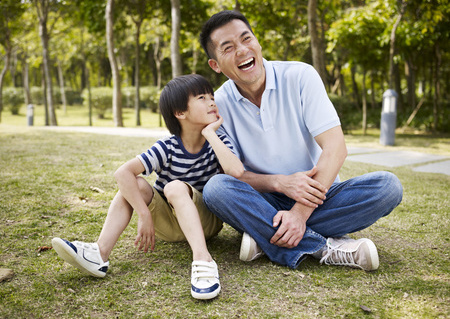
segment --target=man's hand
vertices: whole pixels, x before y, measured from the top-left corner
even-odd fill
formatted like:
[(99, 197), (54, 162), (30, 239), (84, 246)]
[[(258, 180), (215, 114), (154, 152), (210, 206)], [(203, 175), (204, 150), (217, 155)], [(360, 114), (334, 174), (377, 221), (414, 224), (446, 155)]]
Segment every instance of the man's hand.
[(138, 224), (138, 232), (134, 244), (136, 248), (137, 246), (139, 251), (143, 249), (144, 252), (148, 252), (149, 246), (152, 252), (155, 246), (155, 233), (151, 214), (148, 212), (147, 214), (139, 215)]
[(298, 212), (292, 211), (280, 211), (274, 216), (273, 221), (273, 227), (279, 227), (277, 231), (271, 239), (269, 243), (276, 245), (280, 247), (291, 248), (296, 247), (300, 242), (305, 232), (306, 228), (306, 220), (303, 215)]
[(302, 204), (308, 207), (315, 208), (322, 204), (326, 197), (325, 195), (328, 191), (321, 183), (317, 181), (312, 178), (317, 172), (317, 167), (313, 167), (310, 171), (302, 172), (295, 173), (291, 175), (284, 175), (281, 179), (280, 192), (293, 199), (297, 202)]

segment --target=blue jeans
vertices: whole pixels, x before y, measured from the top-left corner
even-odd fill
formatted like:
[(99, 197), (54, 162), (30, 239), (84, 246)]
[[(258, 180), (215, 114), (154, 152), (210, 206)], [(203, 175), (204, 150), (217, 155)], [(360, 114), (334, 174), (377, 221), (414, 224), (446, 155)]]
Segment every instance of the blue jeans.
[(400, 182), (396, 176), (388, 172), (373, 172), (338, 183), (333, 184), (326, 195), (326, 201), (315, 210), (307, 221), (305, 234), (299, 244), (293, 248), (287, 248), (279, 247), (270, 243), (270, 239), (278, 229), (273, 227), (273, 218), (278, 211), (291, 209), (295, 201), (280, 193), (261, 193), (255, 190), (251, 186), (228, 175), (222, 174), (216, 175), (207, 182), (203, 191), (204, 202), (209, 209), (221, 219), (241, 233), (246, 232), (255, 240), (271, 261), (295, 269), (305, 257), (318, 251), (324, 247), (328, 237), (338, 237), (364, 229), (376, 222), (380, 218), (386, 216), (401, 202), (403, 190)]

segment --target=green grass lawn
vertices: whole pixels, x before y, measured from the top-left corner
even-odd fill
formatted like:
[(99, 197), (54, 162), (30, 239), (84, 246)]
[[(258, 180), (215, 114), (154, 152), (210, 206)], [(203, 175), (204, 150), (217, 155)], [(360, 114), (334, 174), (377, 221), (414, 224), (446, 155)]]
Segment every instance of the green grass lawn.
[[(354, 238), (369, 237), (376, 243), (380, 257), (380, 269), (371, 273), (344, 267), (321, 266), (316, 260), (307, 259), (296, 271), (273, 264), (265, 257), (249, 263), (239, 261), (240, 235), (228, 226), (216, 237), (208, 242), (209, 249), (219, 266), (222, 290), (218, 298), (206, 302), (193, 299), (190, 295), (190, 275), (191, 253), (187, 243), (168, 243), (158, 241), (154, 252), (145, 254), (136, 250), (133, 245), (138, 220), (135, 215), (110, 257), (110, 270), (104, 279), (90, 278), (60, 260), (52, 249), (40, 251), (40, 247), (51, 246), (51, 239), (56, 236), (72, 240), (95, 241), (101, 229), (109, 204), (117, 190), (112, 174), (120, 165), (151, 146), (155, 139), (48, 131), (26, 126), (26, 116), (12, 117), (3, 112), (0, 127), (0, 268), (11, 268), (15, 274), (12, 279), (0, 283), (0, 318), (138, 318), (442, 318), (450, 316), (449, 222), (449, 196), (450, 176), (414, 172), (408, 167), (388, 169), (399, 177), (404, 187), (404, 201), (393, 213), (366, 230), (353, 234)], [(399, 136), (399, 147), (450, 155), (449, 137)], [(340, 173), (342, 180), (382, 168), (377, 166), (346, 161)], [(348, 136), (349, 146), (377, 146), (376, 133), (363, 137), (358, 135)], [(61, 115), (59, 125), (87, 125), (72, 119), (64, 120)], [(95, 192), (90, 187), (99, 187), (104, 193)], [(35, 127), (43, 125), (37, 117)]]
[[(76, 105), (74, 106), (67, 106), (65, 113), (60, 105), (56, 110), (56, 117), (59, 126), (89, 126), (89, 113), (88, 108), (80, 105)], [(6, 124), (20, 126), (26, 126), (28, 122), (27, 111), (26, 107), (22, 106), (18, 114), (20, 115), (12, 116), (8, 110), (4, 108), (2, 114), (2, 124)], [(147, 128), (160, 126), (160, 121), (159, 114), (153, 113), (148, 109), (144, 109), (140, 111), (141, 119), (141, 127)], [(94, 112), (92, 116), (92, 125), (104, 127), (107, 126), (113, 126), (113, 120), (112, 111), (108, 110), (106, 113), (104, 118), (100, 119)], [(123, 124), (127, 127), (136, 127), (136, 118), (134, 109), (128, 108), (123, 108)], [(35, 105), (34, 110), (34, 126), (45, 126), (45, 113), (43, 105)], [(164, 123), (161, 117), (161, 122), (164, 127)]]

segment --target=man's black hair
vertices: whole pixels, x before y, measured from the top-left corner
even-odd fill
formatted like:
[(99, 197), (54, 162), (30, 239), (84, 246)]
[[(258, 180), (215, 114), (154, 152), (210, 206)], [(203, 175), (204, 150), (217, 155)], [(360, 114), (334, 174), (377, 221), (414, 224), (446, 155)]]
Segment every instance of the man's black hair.
[(195, 74), (190, 74), (177, 77), (168, 82), (161, 93), (159, 104), (160, 110), (167, 127), (171, 134), (179, 136), (181, 135), (181, 126), (178, 120), (175, 116), (175, 113), (187, 111), (188, 107), (188, 103), (190, 96), (196, 96), (202, 94), (210, 94), (214, 95), (214, 91), (210, 83), (203, 76)]
[(227, 24), (233, 20), (240, 20), (244, 22), (248, 26), (249, 30), (253, 33), (253, 31), (248, 21), (244, 15), (237, 11), (225, 10), (215, 14), (203, 25), (202, 30), (200, 36), (200, 42), (205, 52), (209, 58), (215, 58), (214, 53), (214, 48), (212, 47), (211, 34), (217, 29)]

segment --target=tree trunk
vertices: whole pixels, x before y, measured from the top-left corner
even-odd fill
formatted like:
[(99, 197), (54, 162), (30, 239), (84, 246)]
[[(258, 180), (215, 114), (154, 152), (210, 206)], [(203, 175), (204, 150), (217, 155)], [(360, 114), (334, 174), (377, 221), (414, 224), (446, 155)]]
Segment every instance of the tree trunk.
[(322, 40), (318, 33), (317, 26), (317, 0), (308, 0), (308, 28), (311, 41), (311, 48), (313, 64), (314, 68), (317, 70), (323, 81), (323, 82), (327, 88), (328, 86), (327, 76), (326, 72), (324, 54)]
[(29, 84), (29, 66), (27, 61), (27, 57), (26, 54), (23, 58), (22, 62), (23, 70), (23, 78), (24, 96), (25, 104), (27, 105), (32, 104), (30, 89)]
[(3, 87), (4, 79), (5, 76), (9, 66), (10, 60), (11, 51), (10, 46), (7, 46), (6, 51), (5, 64), (0, 75), (0, 124), (1, 122), (1, 114), (3, 110), (2, 95), (2, 91)]
[(49, 8), (49, 4), (47, 2), (40, 0), (42, 1), (35, 1), (35, 5), (37, 10), (37, 14), (39, 18), (39, 32), (41, 40), (43, 51), (43, 68), (45, 81), (46, 93), (45, 95), (46, 97), (48, 112), (48, 123), (46, 120), (46, 125), (57, 126), (57, 123), (55, 109), (53, 102), (53, 89), (51, 76), (50, 71), (49, 43), (50, 36), (47, 27), (47, 21)]
[[(390, 40), (389, 61), (390, 65), (389, 70), (389, 88), (393, 88), (394, 74), (394, 65), (395, 63), (394, 58), (396, 49), (395, 47), (396, 35), (396, 31), (399, 25), (404, 13), (404, 11), (406, 7), (406, 3), (402, 1), (399, 13), (391, 31)], [(400, 94), (402, 92), (396, 92)]]
[(39, 19), (39, 30), (43, 51), (43, 65), (45, 82), (46, 90), (46, 96), (48, 111), (49, 120), (48, 125), (53, 126), (57, 126), (57, 123), (55, 109), (53, 101), (53, 91), (52, 80), (50, 72), (49, 42), (49, 36), (47, 28), (47, 12), (48, 8), (42, 8), (42, 13)]
[[(154, 56), (156, 71), (156, 86), (158, 90), (158, 92), (161, 88), (161, 82), (162, 78), (161, 69), (161, 61), (160, 42), (160, 38), (159, 35), (156, 39), (154, 46)], [(159, 126), (162, 127), (162, 116), (160, 111), (158, 108), (159, 118)]]
[(366, 88), (366, 83), (365, 85), (366, 79), (366, 70), (363, 70), (362, 90), (362, 125), (363, 135), (366, 135), (367, 131), (367, 107)]
[(240, 8), (241, 8), (239, 0), (235, 0), (234, 12), (235, 11), (240, 12)]
[(139, 44), (140, 31), (142, 20), (135, 22), (136, 26), (135, 45), (136, 43), (135, 53), (136, 57), (135, 58), (135, 103), (136, 126), (140, 126), (141, 124), (140, 109), (140, 66), (139, 68), (140, 60), (140, 42)]
[[(86, 81), (85, 79), (86, 86), (88, 93), (88, 104), (89, 122), (89, 126), (92, 126), (92, 102), (91, 95), (90, 76), (90, 72), (88, 67), (86, 67)], [(84, 54), (83, 55), (84, 57)]]
[(371, 72), (371, 105), (372, 109), (375, 109), (376, 107), (375, 87), (375, 80), (376, 74), (375, 70), (372, 69)]
[(194, 40), (193, 43), (193, 56), (192, 73), (195, 74), (196, 74), (198, 61), (199, 55), (198, 44), (197, 40)]
[(45, 126), (49, 126), (49, 119), (48, 104), (46, 92), (47, 92), (47, 84), (46, 84), (44, 68), (43, 63), (41, 66), (41, 83), (43, 100), (45, 113)]
[(398, 94), (397, 103), (397, 109), (401, 111), (403, 110), (404, 106), (403, 96), (402, 92), (401, 81), (401, 77), (399, 68), (398, 64), (394, 64), (394, 84), (395, 90)]
[(416, 95), (415, 90), (416, 92), (415, 79), (415, 68), (412, 61), (412, 57), (408, 56), (406, 60), (405, 67), (405, 74), (407, 82), (408, 91), (407, 96), (407, 101), (411, 109), (415, 107), (416, 103)]
[(440, 89), (440, 72), (439, 72), (441, 65), (441, 58), (442, 58), (439, 46), (438, 42), (437, 44), (436, 42), (435, 47), (436, 62), (435, 65), (435, 71), (433, 75), (434, 88), (433, 103), (433, 131), (437, 131), (438, 130), (439, 116), (439, 111)]
[(353, 66), (351, 68), (351, 75), (353, 90), (353, 94), (358, 107), (359, 109), (361, 106), (361, 98), (360, 98), (358, 86), (355, 78), (356, 68), (357, 67)]
[(65, 87), (63, 71), (62, 69), (61, 62), (58, 58), (57, 60), (57, 65), (59, 82), (61, 98), (62, 101), (64, 114), (67, 114), (67, 101), (65, 91)]
[(16, 76), (17, 58), (17, 54), (16, 50), (12, 50), (11, 54), (10, 63), (9, 69), (11, 77), (12, 87), (16, 87)]
[(171, 44), (170, 42), (171, 50), (172, 77), (174, 78), (178, 76), (182, 75), (182, 68), (180, 50), (179, 44), (180, 30), (181, 19), (180, 6), (180, 0), (171, 0), (171, 13), (172, 23)]
[(114, 51), (114, 43), (113, 20), (113, 10), (114, 0), (108, 0), (106, 7), (106, 36), (108, 53), (108, 57), (110, 62), (112, 75), (113, 79), (113, 117), (115, 126), (119, 127), (123, 127), (122, 110), (122, 102), (121, 83), (121, 79), (118, 65), (116, 57)]

